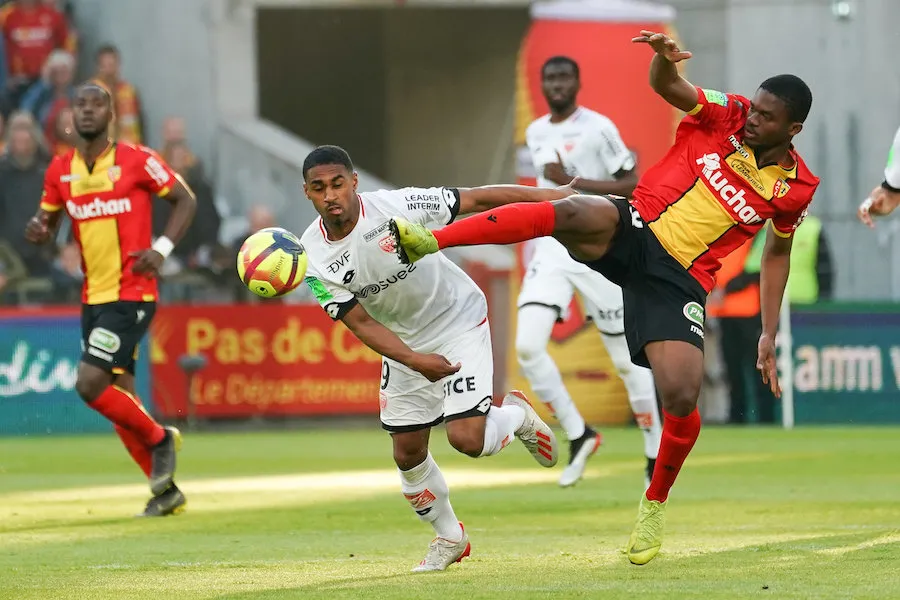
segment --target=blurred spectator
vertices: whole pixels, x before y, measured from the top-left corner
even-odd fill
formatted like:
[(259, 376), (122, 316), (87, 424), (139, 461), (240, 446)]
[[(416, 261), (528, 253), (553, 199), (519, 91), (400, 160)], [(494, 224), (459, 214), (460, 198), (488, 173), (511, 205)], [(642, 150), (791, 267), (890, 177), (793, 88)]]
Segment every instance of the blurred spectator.
[[(790, 264), (790, 273), (785, 294), (791, 305), (808, 305), (832, 298), (834, 273), (832, 260), (828, 242), (823, 229), (821, 220), (813, 215), (808, 215), (794, 232)], [(757, 236), (747, 259), (746, 271), (758, 281), (761, 261), (764, 245), (764, 236)]]
[(53, 127), (58, 113), (71, 105), (71, 100), (74, 89), (73, 84), (75, 72), (75, 59), (73, 55), (63, 50), (54, 50), (45, 63), (41, 80), (33, 84), (23, 96), (20, 105), (20, 109), (32, 113), (46, 134), (53, 131)]
[(169, 146), (173, 144), (186, 142), (186, 124), (183, 117), (175, 116), (170, 116), (165, 118), (162, 125), (162, 146), (161, 155), (166, 159)]
[(69, 37), (68, 27), (64, 15), (52, 6), (37, 0), (15, 0), (0, 9), (0, 28), (3, 34), (7, 67), (7, 76), (2, 109), (4, 115), (9, 114), (17, 106), (26, 90), (40, 78), (44, 64), (54, 49), (64, 49), (74, 53), (74, 40)]
[(121, 61), (118, 49), (110, 44), (100, 48), (96, 56), (96, 70), (95, 81), (104, 85), (112, 94), (115, 113), (115, 122), (111, 130), (113, 137), (118, 140), (138, 144), (142, 143), (142, 122), (141, 107), (137, 91), (133, 86), (121, 77)]
[[(185, 143), (170, 144), (167, 162), (178, 174), (182, 176), (195, 193), (197, 200), (197, 213), (183, 239), (176, 247), (173, 253), (185, 267), (190, 269), (205, 268), (212, 269), (213, 255), (217, 245), (221, 218), (215, 206), (213, 191), (202, 170)], [(162, 235), (171, 211), (171, 205), (163, 200), (157, 200), (154, 205), (154, 232), (156, 236)]]
[(16, 113), (10, 119), (7, 136), (7, 153), (0, 158), (0, 239), (5, 239), (18, 252), (31, 275), (46, 275), (49, 269), (46, 249), (26, 243), (24, 237), (24, 230), (28, 221), (33, 215), (42, 193), (44, 172), (47, 166), (46, 152), (42, 149), (40, 133), (32, 117), (27, 113)]
[(64, 107), (56, 116), (55, 122), (52, 131), (48, 132), (47, 142), (53, 155), (60, 156), (65, 154), (74, 148), (78, 137), (74, 127), (74, 114), (71, 107)]
[(5, 133), (5, 122), (1, 114), (0, 117), (0, 154), (4, 154), (6, 146)]
[(795, 231), (790, 263), (791, 267), (787, 288), (787, 295), (792, 305), (812, 304), (824, 300), (831, 300), (833, 295), (833, 264), (827, 239), (820, 218), (809, 214)]
[(73, 240), (62, 247), (58, 256), (54, 261), (50, 277), (54, 285), (54, 296), (62, 303), (79, 303), (83, 279), (81, 254), (77, 244)]
[(751, 254), (757, 242), (764, 243), (766, 233), (763, 231), (722, 260), (715, 287), (709, 297), (707, 304), (707, 315), (716, 319), (721, 333), (721, 349), (730, 395), (729, 423), (744, 423), (748, 421), (751, 407), (755, 405), (759, 422), (772, 424), (775, 420), (775, 399), (770, 389), (762, 381), (755, 369), (758, 340), (762, 330), (760, 308), (759, 283), (759, 270), (752, 263)]

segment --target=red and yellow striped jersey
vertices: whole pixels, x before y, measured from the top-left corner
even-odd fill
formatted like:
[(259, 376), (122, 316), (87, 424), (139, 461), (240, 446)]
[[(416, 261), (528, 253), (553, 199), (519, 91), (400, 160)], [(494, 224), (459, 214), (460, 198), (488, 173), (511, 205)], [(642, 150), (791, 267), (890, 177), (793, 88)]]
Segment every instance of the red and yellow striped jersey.
[(777, 235), (789, 237), (802, 220), (819, 182), (792, 147), (790, 151), (792, 166), (771, 165), (759, 168), (754, 151), (744, 143), (744, 127), (751, 102), (742, 96), (698, 88), (699, 103), (679, 124), (674, 145), (662, 159), (644, 174), (634, 192), (632, 203), (666, 250), (709, 292), (714, 286), (720, 260), (756, 234), (770, 218)]
[(91, 169), (76, 149), (54, 158), (46, 173), (41, 208), (49, 212), (65, 209), (72, 221), (75, 238), (81, 248), (84, 279), (82, 298), (85, 304), (100, 304), (118, 301), (154, 301), (158, 298), (157, 281), (132, 273), (133, 253), (150, 248), (152, 240), (152, 195), (164, 197), (176, 181), (176, 175), (152, 149), (125, 143), (113, 143), (97, 159)]

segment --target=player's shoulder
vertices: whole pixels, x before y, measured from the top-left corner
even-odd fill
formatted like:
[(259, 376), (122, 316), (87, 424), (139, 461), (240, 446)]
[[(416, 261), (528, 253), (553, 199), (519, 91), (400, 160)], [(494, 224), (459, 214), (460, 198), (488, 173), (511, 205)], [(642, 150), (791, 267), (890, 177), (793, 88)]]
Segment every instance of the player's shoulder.
[(548, 113), (536, 119), (530, 123), (526, 129), (526, 137), (542, 133), (548, 129), (551, 123), (550, 122), (551, 115)]
[(615, 125), (611, 118), (601, 113), (589, 108), (583, 106), (579, 108), (578, 119), (588, 124), (600, 127), (615, 127)]
[(304, 231), (301, 235), (300, 238), (302, 244), (307, 251), (313, 248), (318, 248), (326, 245), (323, 230), (322, 219), (318, 216)]
[(70, 170), (75, 151), (73, 148), (62, 154), (58, 154), (52, 157), (45, 172), (45, 177), (49, 178), (58, 176)]
[(164, 161), (157, 151), (147, 146), (124, 141), (120, 141), (116, 143), (116, 149), (117, 159), (120, 164), (127, 161), (131, 161), (137, 163), (142, 163), (151, 157), (162, 164)]

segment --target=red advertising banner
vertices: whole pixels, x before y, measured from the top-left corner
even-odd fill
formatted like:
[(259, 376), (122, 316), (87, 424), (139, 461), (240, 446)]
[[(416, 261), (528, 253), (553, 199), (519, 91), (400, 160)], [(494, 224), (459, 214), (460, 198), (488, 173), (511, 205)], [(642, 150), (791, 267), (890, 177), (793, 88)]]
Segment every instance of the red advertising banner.
[(182, 418), (188, 415), (188, 379), (179, 366), (179, 357), (200, 354), (208, 360), (207, 365), (194, 376), (190, 390), (195, 416), (202, 418), (283, 415), (365, 414), (378, 413), (380, 357), (357, 340), (341, 322), (333, 322), (317, 305), (260, 304), (251, 305), (161, 306), (153, 322), (150, 347), (153, 396), (157, 409), (163, 416)]

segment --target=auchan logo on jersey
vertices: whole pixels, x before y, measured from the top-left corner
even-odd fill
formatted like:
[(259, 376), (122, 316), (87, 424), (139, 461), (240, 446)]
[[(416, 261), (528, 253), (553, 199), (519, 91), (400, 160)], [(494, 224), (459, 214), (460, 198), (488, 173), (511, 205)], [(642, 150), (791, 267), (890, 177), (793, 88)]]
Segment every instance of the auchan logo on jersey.
[(702, 173), (710, 185), (712, 189), (716, 190), (723, 201), (742, 222), (747, 225), (760, 223), (762, 220), (754, 208), (748, 205), (744, 197), (744, 190), (739, 190), (728, 181), (721, 171), (721, 157), (716, 153), (709, 153), (697, 159), (695, 164), (702, 165)]
[(93, 201), (80, 205), (71, 200), (67, 202), (67, 210), (72, 219), (77, 220), (84, 220), (98, 217), (115, 216), (132, 212), (132, 207), (130, 199), (114, 199), (105, 201), (95, 197)]

